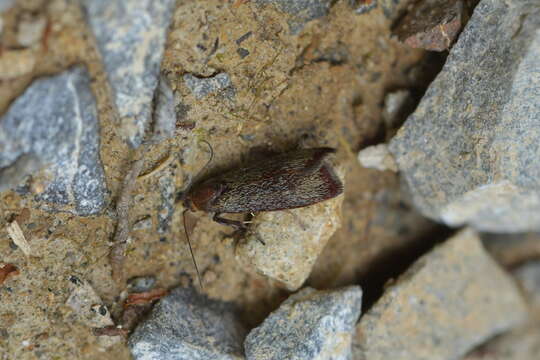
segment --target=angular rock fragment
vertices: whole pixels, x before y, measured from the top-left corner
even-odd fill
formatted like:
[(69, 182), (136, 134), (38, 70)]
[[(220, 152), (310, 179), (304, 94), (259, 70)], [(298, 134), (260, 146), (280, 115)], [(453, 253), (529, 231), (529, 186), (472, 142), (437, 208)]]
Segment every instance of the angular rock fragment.
[(411, 47), (435, 51), (443, 51), (450, 48), (463, 26), (465, 19), (465, 6), (463, 0), (446, 1), (448, 0), (423, 0), (416, 3), (403, 19), (399, 23), (394, 31), (400, 40)]
[(362, 293), (361, 289), (357, 285), (335, 290), (319, 291), (310, 288), (306, 288), (291, 296), (275, 311), (268, 316), (260, 326), (252, 330), (248, 335), (245, 342), (246, 360), (288, 360), (321, 359), (343, 360), (351, 358), (351, 342), (356, 322), (360, 314)]
[(297, 34), (301, 31), (305, 24), (312, 20), (322, 17), (327, 15), (332, 4), (332, 0), (255, 0), (255, 3), (263, 5), (273, 4), (281, 11), (290, 15), (289, 26), (292, 34)]
[(196, 293), (193, 289), (185, 288), (176, 288), (168, 295), (160, 300), (154, 307), (149, 317), (138, 326), (129, 339), (129, 346), (134, 359), (158, 359), (162, 360), (183, 359), (197, 360), (216, 359), (242, 359), (242, 344), (245, 334), (245, 330), (238, 320), (233, 309), (230, 304), (214, 301)]
[(8, 177), (7, 183), (12, 185), (38, 168), (45, 167), (50, 176), (44, 190), (36, 197), (51, 204), (52, 209), (72, 210), (79, 215), (89, 215), (99, 213), (105, 205), (106, 187), (102, 165), (99, 156), (99, 125), (95, 100), (90, 88), (90, 78), (85, 68), (75, 67), (58, 75), (39, 79), (33, 82), (23, 94), (13, 102), (4, 116), (0, 120), (0, 178)]
[(388, 150), (387, 144), (380, 144), (378, 145), (370, 146), (360, 151), (358, 155), (358, 159), (360, 163), (363, 167), (376, 169), (382, 171), (388, 170), (396, 172), (397, 170), (397, 166), (394, 159), (392, 155)]
[(152, 100), (158, 83), (160, 66), (163, 54), (167, 32), (173, 12), (174, 0), (153, 1), (149, 0), (85, 0), (83, 3), (86, 10), (88, 20), (96, 37), (112, 89), (116, 106), (122, 121), (124, 133), (130, 144), (135, 147), (140, 146), (145, 130), (149, 124), (152, 111)]
[(473, 230), (464, 230), (459, 233), (418, 260), (397, 282), (386, 289), (384, 294), (367, 313), (363, 315), (357, 327), (357, 334), (353, 349), (356, 359), (414, 359), (418, 360), (449, 359), (458, 359), (470, 350), (487, 339), (519, 324), (527, 318), (527, 308), (515, 284), (486, 253)]
[(341, 195), (335, 198), (303, 208), (271, 212), (264, 212), (255, 216), (246, 236), (236, 247), (236, 257), (240, 262), (253, 267), (260, 273), (284, 283), (288, 289), (295, 290), (299, 288), (309, 275), (317, 258), (329, 239), (341, 224), (341, 205), (344, 197)]
[(540, 2), (533, 0), (519, 1), (486, 0), (480, 2), (468, 24), (450, 53), (443, 69), (428, 89), (415, 112), (411, 115), (390, 144), (390, 150), (394, 155), (414, 203), (424, 215), (452, 226), (458, 226), (467, 223), (481, 230), (495, 232), (516, 232), (540, 229), (540, 153), (540, 128), (537, 123), (540, 116), (540, 48)]

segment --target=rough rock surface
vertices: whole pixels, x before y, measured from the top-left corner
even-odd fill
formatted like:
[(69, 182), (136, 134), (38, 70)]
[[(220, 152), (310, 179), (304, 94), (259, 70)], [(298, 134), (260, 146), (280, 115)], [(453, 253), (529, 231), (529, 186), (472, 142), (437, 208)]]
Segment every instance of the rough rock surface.
[(443, 0), (424, 0), (416, 3), (414, 6), (399, 23), (394, 31), (398, 38), (406, 44), (414, 48), (421, 48), (434, 51), (443, 51), (448, 49), (453, 43), (462, 27), (465, 20), (465, 6), (462, 0), (449, 1)]
[(420, 259), (393, 285), (387, 288), (383, 296), (361, 319), (357, 327), (357, 337), (354, 345), (355, 359), (361, 360), (396, 359), (458, 359), (474, 347), (489, 338), (513, 327), (523, 321), (527, 315), (526, 306), (515, 284), (486, 253), (473, 230), (464, 230)]
[[(71, 210), (80, 215), (89, 215), (99, 213), (105, 205), (106, 187), (102, 166), (99, 156), (99, 127), (95, 100), (90, 88), (90, 79), (85, 68), (75, 67), (58, 75), (39, 79), (33, 82), (20, 97), (15, 100), (0, 121), (0, 177), (9, 185), (14, 185), (25, 176), (41, 167), (46, 167), (47, 177), (43, 191), (37, 190), (37, 198), (50, 204), (51, 209)], [(22, 187), (18, 191), (27, 192), (28, 188)]]
[(295, 34), (299, 33), (307, 22), (327, 15), (332, 2), (331, 0), (255, 0), (256, 3), (264, 5), (269, 4), (273, 4), (280, 10), (285, 13), (289, 14), (292, 18), (288, 22), (292, 33)]
[(302, 208), (282, 211), (264, 212), (255, 216), (246, 236), (236, 247), (236, 257), (242, 263), (255, 268), (258, 272), (284, 283), (289, 290), (296, 290), (301, 286), (309, 275), (317, 258), (329, 239), (341, 224), (341, 205), (343, 201), (343, 194), (336, 198)]
[(329, 360), (351, 359), (351, 342), (355, 324), (360, 314), (362, 293), (361, 289), (357, 285), (335, 290), (319, 291), (310, 288), (306, 288), (291, 296), (258, 327), (252, 330), (248, 335), (245, 342), (246, 356), (248, 360), (301, 360), (306, 359)]
[(155, 1), (149, 0), (85, 0), (84, 4), (89, 22), (96, 37), (113, 92), (115, 103), (123, 124), (124, 134), (132, 146), (140, 145), (144, 132), (150, 121), (152, 110), (152, 100), (158, 83), (160, 66), (163, 54), (167, 32), (173, 11), (174, 0)]
[(452, 50), (442, 71), (429, 87), (417, 109), (408, 119), (390, 145), (416, 206), (427, 216), (457, 227), (467, 222), (480, 230), (498, 232), (514, 232), (540, 229), (540, 164), (537, 160), (540, 154), (540, 129), (538, 123), (540, 109), (540, 3), (534, 0), (522, 1), (483, 0), (476, 8), (472, 17)]
[(154, 307), (149, 317), (139, 325), (129, 339), (129, 345), (134, 359), (158, 359), (162, 360), (175, 359), (195, 360), (218, 359), (242, 359), (242, 344), (245, 334), (245, 330), (239, 322), (232, 308), (229, 304), (211, 300), (196, 293), (192, 288), (176, 288), (167, 296), (162, 298)]

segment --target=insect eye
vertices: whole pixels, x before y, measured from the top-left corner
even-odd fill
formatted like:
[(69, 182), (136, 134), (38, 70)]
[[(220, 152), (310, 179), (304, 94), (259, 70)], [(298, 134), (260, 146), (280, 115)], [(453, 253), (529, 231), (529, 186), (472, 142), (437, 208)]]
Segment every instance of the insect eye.
[(190, 195), (191, 200), (197, 209), (205, 210), (205, 205), (211, 204), (214, 199), (218, 197), (221, 193), (221, 187), (217, 185), (205, 185), (194, 189)]

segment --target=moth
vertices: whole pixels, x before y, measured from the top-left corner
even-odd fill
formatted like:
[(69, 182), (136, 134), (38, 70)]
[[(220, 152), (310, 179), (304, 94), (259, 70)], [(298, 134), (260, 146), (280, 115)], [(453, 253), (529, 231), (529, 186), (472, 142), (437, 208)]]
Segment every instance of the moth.
[[(335, 197), (343, 192), (343, 184), (331, 166), (324, 161), (329, 154), (335, 153), (335, 149), (326, 147), (295, 150), (272, 156), (265, 159), (249, 163), (243, 166), (223, 173), (190, 186), (180, 197), (184, 206), (184, 228), (186, 229), (185, 215), (186, 211), (202, 211), (214, 214), (213, 221), (239, 229), (246, 229), (244, 222), (227, 219), (220, 215), (224, 213), (251, 213), (299, 208), (318, 203)], [(186, 230), (186, 235), (192, 258), (202, 287), (199, 272)], [(208, 144), (211, 152), (210, 160), (205, 167), (210, 163), (213, 157), (212, 147)]]

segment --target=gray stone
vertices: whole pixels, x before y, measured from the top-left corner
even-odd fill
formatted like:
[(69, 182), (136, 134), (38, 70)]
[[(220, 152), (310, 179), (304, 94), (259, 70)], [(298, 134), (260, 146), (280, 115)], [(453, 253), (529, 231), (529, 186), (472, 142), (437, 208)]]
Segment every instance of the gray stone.
[(122, 121), (124, 135), (132, 146), (139, 146), (142, 140), (152, 114), (152, 100), (158, 83), (160, 67), (166, 39), (167, 32), (174, 10), (175, 0), (154, 1), (150, 0), (85, 0), (83, 3), (86, 10), (88, 20), (96, 37), (114, 95), (114, 101)]
[(451, 51), (443, 69), (430, 86), (415, 112), (411, 115), (390, 144), (390, 149), (396, 158), (400, 171), (415, 204), (423, 214), (452, 226), (458, 226), (467, 223), (480, 230), (496, 232), (512, 232), (540, 230), (540, 148), (540, 24), (540, 3), (535, 0), (483, 0), (476, 8), (472, 17)]
[(246, 356), (248, 360), (302, 360), (306, 359), (329, 360), (351, 359), (351, 342), (355, 325), (361, 311), (362, 290), (357, 285), (334, 290), (318, 291), (311, 288), (305, 288), (290, 297), (275, 311), (268, 316), (260, 326), (252, 330), (248, 335), (245, 342)]
[(128, 280), (128, 288), (130, 292), (146, 292), (152, 289), (154, 286), (156, 282), (156, 278), (153, 276), (142, 276), (138, 277), (132, 278)]
[(255, 3), (264, 5), (271, 4), (275, 5), (279, 10), (292, 16), (288, 22), (292, 34), (298, 34), (307, 22), (327, 15), (332, 4), (332, 0), (255, 0)]
[(230, 304), (211, 300), (197, 293), (192, 288), (176, 288), (168, 295), (160, 300), (154, 307), (149, 317), (138, 326), (130, 337), (129, 346), (134, 359), (185, 360), (199, 360), (215, 359), (219, 360), (242, 359), (242, 344), (245, 334), (245, 330), (239, 322)]
[(161, 76), (159, 82), (155, 98), (155, 107), (153, 115), (154, 119), (154, 141), (160, 141), (174, 136), (176, 128), (176, 115), (174, 94), (165, 76)]
[(386, 288), (383, 295), (361, 319), (357, 327), (357, 334), (353, 347), (355, 359), (360, 360), (414, 359), (419, 360), (458, 359), (470, 350), (493, 336), (510, 329), (524, 322), (528, 316), (527, 307), (515, 283), (489, 256), (483, 248), (477, 235), (470, 228), (462, 231), (415, 262), (408, 271), (393, 284)]
[(235, 91), (228, 74), (224, 73), (219, 73), (211, 77), (205, 78), (200, 78), (190, 74), (185, 74), (183, 78), (187, 87), (194, 94), (197, 99), (201, 99), (213, 93), (220, 93), (226, 98), (231, 99), (234, 97)]
[[(20, 97), (13, 102), (4, 116), (0, 120), (0, 176), (6, 173), (4, 168), (16, 167), (22, 171), (35, 171), (37, 161), (42, 167), (46, 167), (49, 180), (43, 192), (38, 195), (37, 199), (53, 204), (50, 209), (73, 211), (80, 215), (89, 215), (99, 213), (105, 207), (106, 187), (102, 165), (99, 156), (99, 126), (95, 99), (90, 89), (90, 78), (85, 68), (75, 67), (58, 75), (39, 79), (33, 82)], [(18, 173), (14, 175), (18, 179), (28, 174)]]

